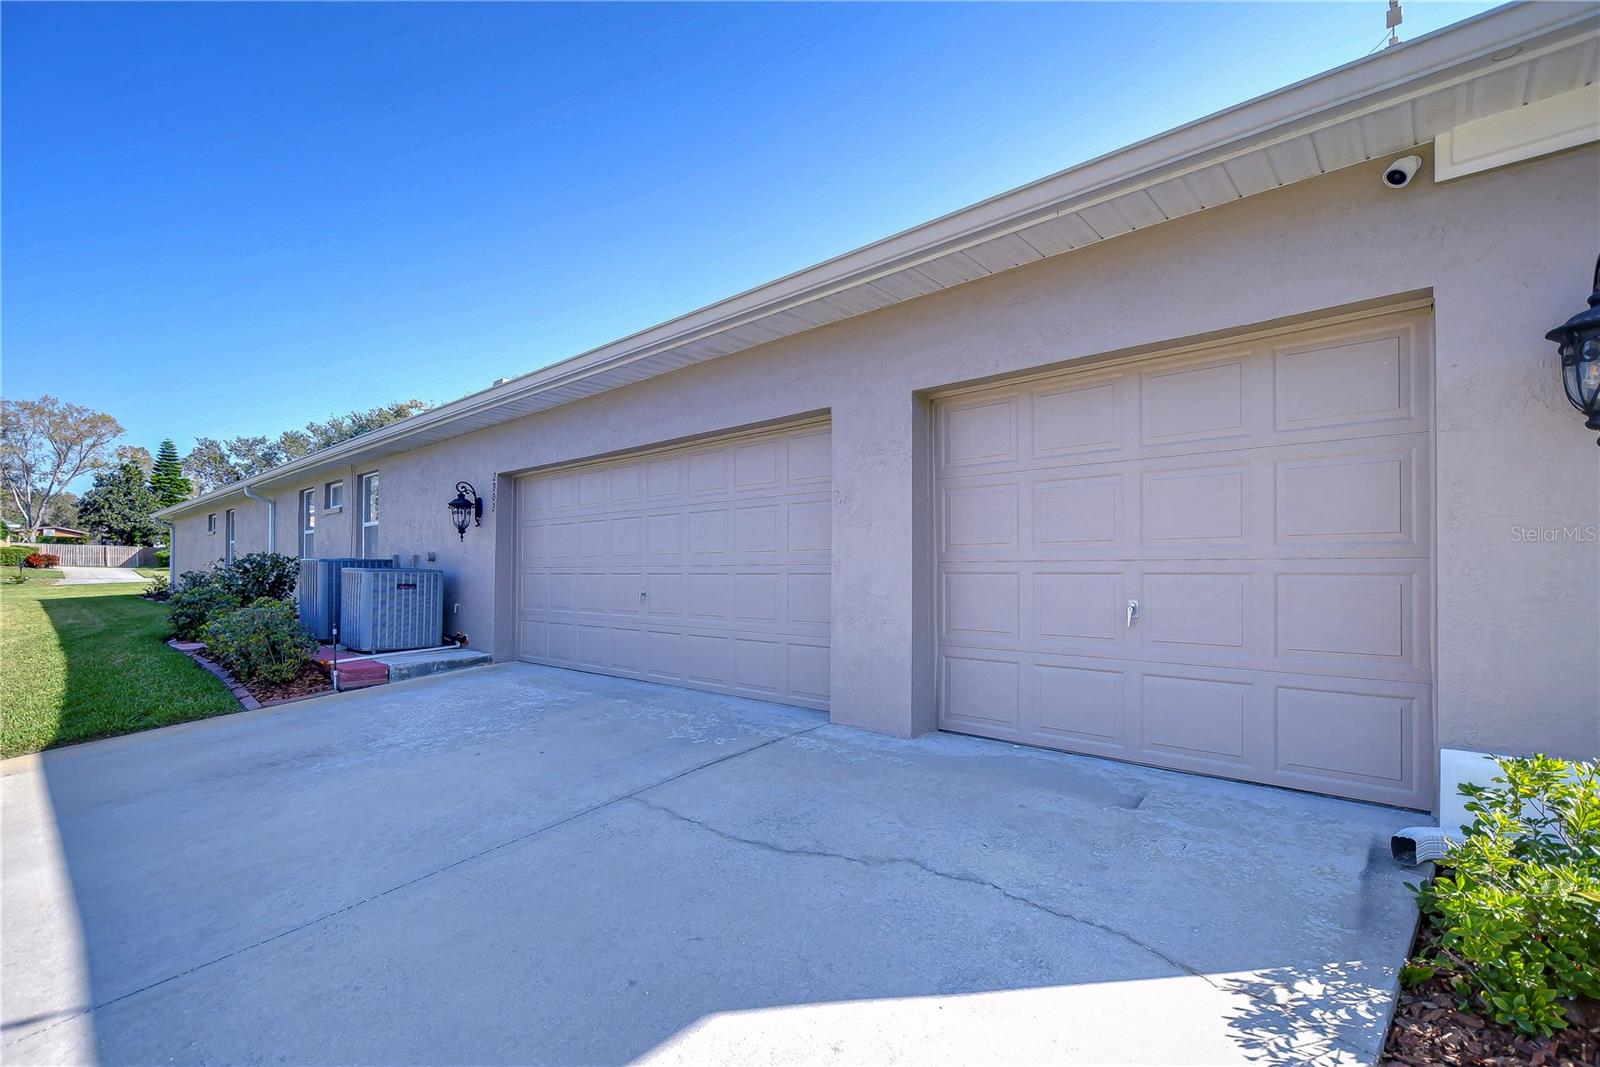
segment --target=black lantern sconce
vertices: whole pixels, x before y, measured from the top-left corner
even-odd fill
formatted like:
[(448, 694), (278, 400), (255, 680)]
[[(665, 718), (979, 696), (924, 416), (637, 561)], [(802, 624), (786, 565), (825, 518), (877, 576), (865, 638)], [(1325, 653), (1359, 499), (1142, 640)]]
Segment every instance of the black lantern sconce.
[(470, 482), (462, 481), (456, 484), (457, 495), (448, 505), (454, 525), (458, 532), (460, 540), (464, 541), (465, 532), (469, 524), (481, 526), (481, 518), (483, 511), (483, 502)]
[(1588, 307), (1546, 334), (1547, 339), (1557, 344), (1561, 360), (1564, 389), (1569, 400), (1576, 409), (1586, 417), (1586, 427), (1592, 431), (1600, 432), (1600, 258), (1597, 258), (1592, 294), (1588, 298)]

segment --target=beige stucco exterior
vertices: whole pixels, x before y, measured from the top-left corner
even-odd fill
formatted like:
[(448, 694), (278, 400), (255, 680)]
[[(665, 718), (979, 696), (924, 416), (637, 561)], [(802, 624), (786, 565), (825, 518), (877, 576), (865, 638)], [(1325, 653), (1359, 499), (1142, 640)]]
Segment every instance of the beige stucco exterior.
[[(447, 572), (446, 631), (464, 630), (476, 645), (513, 657), (512, 475), (533, 469), (743, 427), (826, 413), (832, 422), (832, 718), (838, 722), (904, 736), (934, 729), (928, 393), (951, 385), (1381, 304), (1431, 300), (1435, 335), (1435, 660), (1437, 739), (1441, 747), (1594, 756), (1600, 749), (1600, 451), (1564, 398), (1545, 331), (1581, 306), (1600, 237), (1600, 149), (1591, 146), (1442, 184), (1432, 182), (1430, 166), (1404, 191), (1385, 190), (1372, 163), (1356, 166), (536, 414), (360, 466), (328, 470), (258, 492), (276, 494), (278, 550), (292, 553), (297, 542), (296, 492), (341, 476), (346, 483), (343, 512), (319, 516), (318, 554), (356, 553), (356, 476), (366, 468), (382, 471), (382, 553), (429, 554)], [(266, 506), (237, 496), (175, 520), (176, 569), (201, 567), (222, 556), (222, 507), (239, 508), (239, 552), (266, 547)], [(487, 501), (483, 523), (459, 542), (444, 508), (459, 478), (475, 482)], [(205, 533), (210, 511), (218, 512), (218, 534)]]

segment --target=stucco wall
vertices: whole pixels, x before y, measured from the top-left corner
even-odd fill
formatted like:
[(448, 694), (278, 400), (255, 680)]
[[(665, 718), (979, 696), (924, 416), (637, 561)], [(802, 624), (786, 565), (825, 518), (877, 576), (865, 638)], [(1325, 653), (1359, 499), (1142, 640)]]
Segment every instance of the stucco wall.
[[(457, 479), (471, 479), (488, 498), (499, 474), (823, 410), (832, 414), (834, 454), (833, 719), (902, 735), (933, 728), (925, 476), (926, 416), (920, 390), (1408, 295), (1432, 294), (1437, 310), (1437, 711), (1443, 746), (1592, 755), (1600, 748), (1600, 652), (1595, 638), (1600, 587), (1600, 544), (1579, 538), (1519, 539), (1516, 529), (1591, 528), (1600, 522), (1600, 450), (1563, 398), (1545, 331), (1583, 305), (1600, 231), (1600, 152), (1592, 147), (1441, 185), (1423, 175), (1405, 192), (1382, 189), (1376, 166), (1364, 165), (1138, 232), (948, 291), (372, 464), (382, 472), (384, 552), (435, 553), (449, 575), (447, 629), (467, 630), (476, 645), (491, 647), (496, 612), (514, 592), (507, 558), (496, 571), (494, 524), (513, 515), (505, 498), (459, 543), (443, 508)], [(354, 540), (355, 471), (347, 469), (280, 490), (280, 550), (294, 550), (294, 490), (341, 474), (346, 478), (346, 512), (325, 522), (326, 535)]]
[[(173, 558), (177, 573), (207, 569), (224, 558), (226, 541), (226, 512), (230, 507), (236, 510), (235, 550), (239, 554), (265, 550), (268, 505), (238, 495), (209, 505), (192, 515), (181, 517), (174, 523)], [(207, 532), (207, 514), (216, 514), (216, 529), (214, 534)]]

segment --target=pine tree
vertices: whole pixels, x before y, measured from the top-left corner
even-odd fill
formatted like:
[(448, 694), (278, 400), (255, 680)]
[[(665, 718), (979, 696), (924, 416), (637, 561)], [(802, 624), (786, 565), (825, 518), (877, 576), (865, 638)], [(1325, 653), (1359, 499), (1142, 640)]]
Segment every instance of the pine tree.
[(190, 481), (184, 474), (179, 454), (175, 444), (170, 438), (161, 442), (157, 457), (151, 469), (149, 485), (159, 507), (167, 507), (184, 501), (193, 495), (193, 489)]

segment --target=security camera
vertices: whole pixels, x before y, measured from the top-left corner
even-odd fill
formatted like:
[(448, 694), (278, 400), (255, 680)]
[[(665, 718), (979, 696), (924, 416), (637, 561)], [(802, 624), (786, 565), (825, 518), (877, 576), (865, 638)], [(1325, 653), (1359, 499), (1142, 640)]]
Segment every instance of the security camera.
[(1383, 182), (1386, 188), (1399, 189), (1408, 186), (1424, 161), (1418, 155), (1409, 155), (1396, 160), (1386, 167), (1383, 174)]

